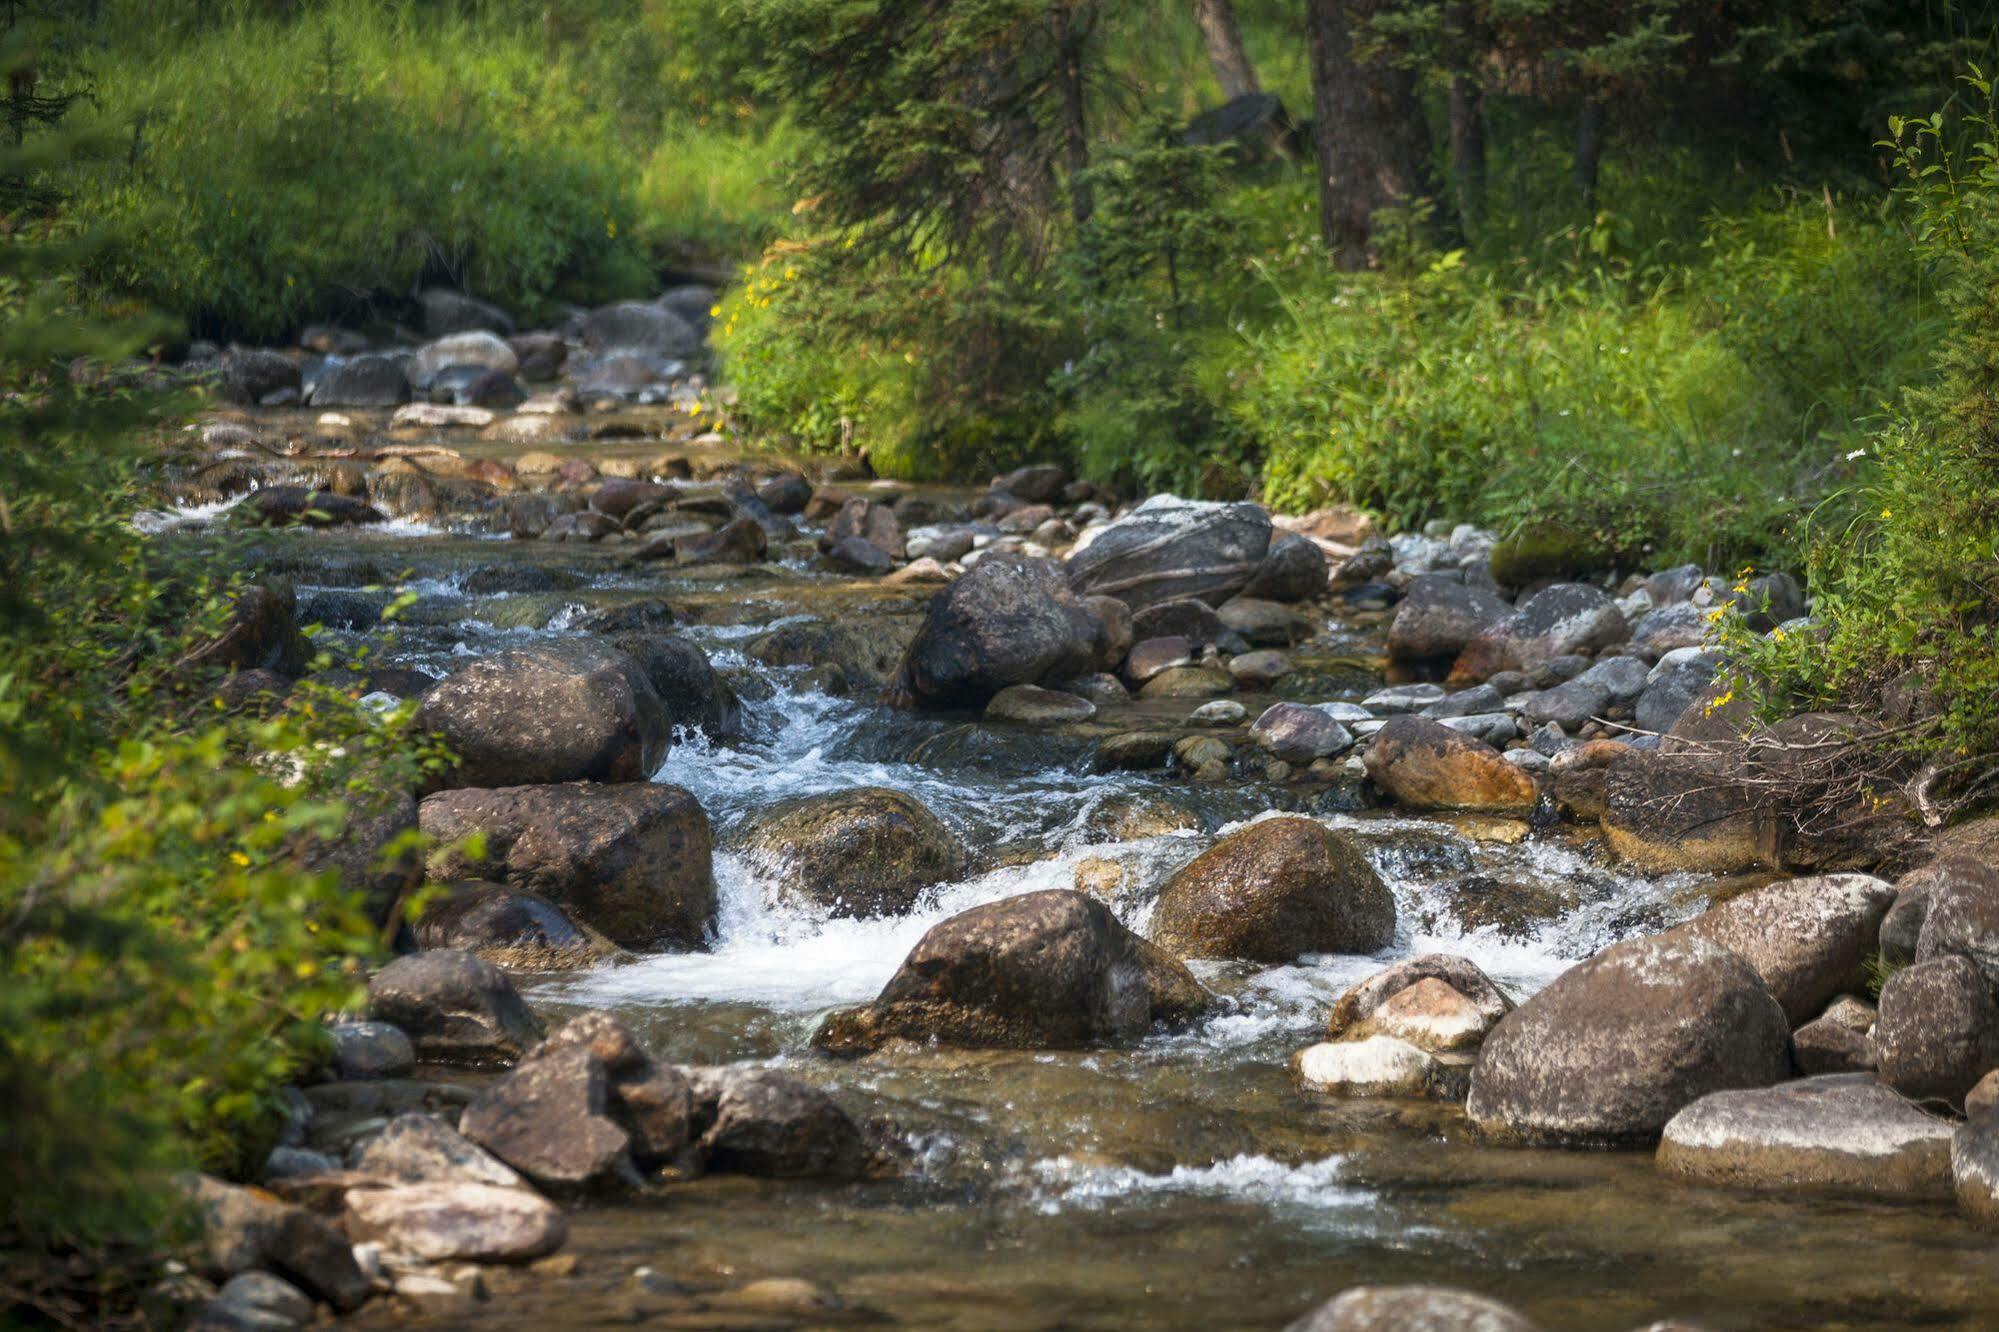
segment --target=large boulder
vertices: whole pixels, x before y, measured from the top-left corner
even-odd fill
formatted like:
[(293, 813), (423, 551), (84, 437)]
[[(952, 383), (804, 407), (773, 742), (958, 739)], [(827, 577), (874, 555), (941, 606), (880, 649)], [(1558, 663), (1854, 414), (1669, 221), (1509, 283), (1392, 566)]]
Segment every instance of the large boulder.
[(386, 408), (399, 406), (410, 401), (412, 393), (406, 369), (410, 359), (408, 353), (376, 352), (345, 358), (329, 357), (318, 369), (310, 389), (310, 402), (315, 407)]
[(890, 561), (905, 558), (906, 544), (902, 527), (893, 509), (876, 501), (857, 497), (848, 500), (828, 525), (818, 544), (823, 552), (832, 553), (843, 539), (855, 538), (873, 547)]
[(439, 734), (461, 761), (441, 782), (460, 787), (504, 787), (581, 781), (634, 782), (648, 778), (665, 758), (671, 740), (665, 708), (639, 665), (626, 653), (598, 643), (559, 642), (508, 650), (464, 668), (430, 689), (418, 711), (418, 725)]
[(297, 390), (301, 384), (301, 369), (295, 359), (273, 350), (235, 348), (225, 353), (220, 360), (219, 393), (228, 401), (247, 406), (257, 405), (267, 397), (288, 390)]
[(453, 884), (447, 894), (427, 901), (412, 930), (420, 948), (467, 951), (497, 966), (518, 971), (556, 971), (586, 968), (618, 954), (618, 947), (594, 929), (578, 925), (559, 906), (538, 894), (496, 883), (475, 881)]
[(1086, 674), (1093, 668), (1102, 627), (1098, 617), (1079, 601), (1056, 566), (1047, 560), (1022, 556), (994, 556), (980, 561), (969, 573), (934, 596), (902, 663), (902, 684), (919, 704), (940, 708), (981, 707), (999, 690), (1014, 684), (1057, 683)]
[(652, 353), (659, 356), (684, 359), (698, 356), (704, 347), (701, 333), (681, 315), (661, 305), (642, 301), (625, 301), (597, 309), (583, 320), (580, 338), (591, 351), (634, 350)]
[(810, 903), (836, 915), (864, 917), (903, 914), (932, 885), (962, 877), (970, 862), (969, 852), (957, 836), (917, 799), (904, 793), (880, 787), (865, 787), (843, 792), (792, 799), (758, 812), (745, 823), (741, 845), (780, 897)]
[(1389, 656), (1402, 661), (1455, 658), (1476, 636), (1502, 622), (1512, 613), (1512, 607), (1492, 589), (1441, 574), (1424, 574), (1412, 579), (1390, 626), (1387, 642)]
[(1948, 955), (1899, 969), (1882, 987), (1874, 1035), (1881, 1079), (1907, 1096), (1961, 1106), (1966, 1094), (1987, 1071), (1999, 1065), (1999, 1014), (1985, 978), (1974, 963), (1962, 956)]
[(715, 739), (733, 737), (742, 731), (742, 706), (733, 688), (714, 668), (706, 652), (687, 638), (667, 633), (636, 633), (617, 636), (613, 641), (633, 658), (654, 688), (671, 727), (698, 730)]
[(825, 1091), (777, 1069), (737, 1067), (687, 1069), (691, 1108), (690, 1125), (696, 1148), (710, 1170), (773, 1178), (851, 1179), (861, 1174), (867, 1165), (865, 1137), (849, 1115)]
[(354, 1310), (368, 1297), (369, 1282), (356, 1263), (349, 1243), (332, 1224), (306, 1209), (280, 1201), (263, 1192), (235, 1186), (208, 1176), (183, 1176), (177, 1181), (191, 1203), (201, 1242), (191, 1261), (201, 1273), (220, 1280), (254, 1270), (273, 1271), (341, 1311)]
[(1951, 1145), (1950, 1160), (1954, 1189), (1961, 1211), (1986, 1226), (1999, 1225), (1999, 1114), (1989, 1112), (1971, 1117), (1955, 1134)]
[(937, 924), (919, 941), (873, 1004), (832, 1014), (813, 1037), (814, 1046), (836, 1053), (865, 1053), (895, 1039), (972, 1047), (1061, 1048), (1136, 1041), (1157, 1021), (1183, 1022), (1205, 1009), (1211, 998), (1182, 964), (1124, 927), (1104, 904), (1073, 890), (1035, 891), (976, 907)]
[(1265, 558), (1242, 594), (1248, 597), (1281, 602), (1292, 602), (1312, 600), (1324, 595), (1328, 588), (1330, 572), (1326, 556), (1315, 541), (1295, 533), (1281, 532), (1274, 535)]
[[(621, 945), (700, 947), (715, 917), (717, 900), (712, 868), (712, 835), (707, 817), (691, 794), (676, 786), (642, 782), (605, 785), (587, 783), (444, 791), (428, 797), (420, 807), (420, 826), (441, 848), (432, 857), (431, 874), (436, 879), (486, 878), (540, 895)], [(482, 834), (484, 855), (474, 861), (459, 844), (473, 834)]]
[(1929, 866), (1927, 903), (1914, 955), (1918, 962), (1948, 956), (1961, 956), (1972, 962), (1982, 973), (1988, 986), (1999, 992), (1999, 868), (1966, 855), (1950, 855)]
[(1499, 1022), (1483, 1043), (1473, 1073), (1467, 1110), (1476, 1126), (1495, 1140), (1560, 1145), (1610, 1145), (1650, 1142), (1679, 1109), (1714, 1091), (1769, 1085), (1789, 1076), (1789, 1028), (1782, 1008), (1749, 964), (1718, 946), (1696, 938), (1656, 936), (1616, 944), (1568, 971)]
[(442, 1182), (387, 1188), (356, 1188), (345, 1193), (344, 1212), (348, 1236), (357, 1242), (377, 1241), (391, 1251), (429, 1262), (525, 1263), (553, 1252), (567, 1239), (567, 1222), (558, 1206), (526, 1190), (474, 1183)]
[(1245, 589), (1260, 570), (1270, 550), (1273, 528), (1263, 508), (1251, 503), (1207, 503), (1163, 495), (1146, 500), (1070, 555), (1067, 566), (1069, 583), (1078, 593), (1114, 596), (1138, 611), (1163, 602), (1190, 597), (1216, 606)]
[(472, 367), (511, 374), (519, 367), (518, 357), (510, 345), (492, 332), (480, 330), (463, 332), (444, 337), (421, 347), (408, 361), (406, 371), (412, 386), (419, 390), (427, 390), (443, 371), (455, 367)]
[(1306, 817), (1279, 817), (1254, 823), (1225, 837), (1172, 877), (1161, 890), (1151, 922), (1151, 937), (1162, 949), (1184, 956), (1287, 962), (1312, 953), (1370, 953), (1388, 945), (1396, 923), (1394, 897), (1353, 839)]
[(1626, 640), (1630, 629), (1614, 600), (1602, 589), (1586, 584), (1567, 583), (1550, 586), (1521, 602), (1509, 617), (1484, 629), (1466, 645), (1452, 669), (1453, 678), (1482, 680), (1500, 671), (1526, 671), (1561, 656), (1594, 651)]
[(385, 1126), (380, 1133), (364, 1141), (352, 1154), (352, 1168), (358, 1173), (397, 1183), (470, 1183), (503, 1188), (522, 1188), (525, 1183), (515, 1171), (438, 1119), (426, 1114), (412, 1112), (399, 1115)]
[(1440, 1062), (1430, 1053), (1401, 1038), (1378, 1034), (1347, 1041), (1317, 1043), (1297, 1053), (1291, 1064), (1299, 1082), (1309, 1089), (1335, 1097), (1358, 1098), (1423, 1098), (1440, 1091), (1443, 1085)]
[(419, 1058), (435, 1062), (483, 1065), (507, 1064), (518, 1058), (541, 1039), (544, 1028), (501, 971), (469, 953), (438, 950), (399, 958), (379, 970), (369, 984), (369, 1007), (374, 1018), (394, 1024), (409, 1036)]
[(1392, 718), (1375, 734), (1362, 760), (1369, 778), (1399, 804), (1418, 809), (1453, 809), (1500, 813), (1531, 812), (1539, 796), (1532, 776), (1506, 760), (1494, 747), (1431, 718), (1406, 715)]
[(1366, 1286), (1351, 1288), (1289, 1326), (1285, 1332), (1538, 1332), (1537, 1325), (1501, 1303), (1470, 1292), (1435, 1286)]
[(1773, 883), (1727, 900), (1678, 928), (1678, 932), (1702, 938), (1736, 953), (1756, 970), (1795, 1026), (1817, 1016), (1836, 995), (1865, 988), (1867, 959), (1874, 954), (1880, 923), (1895, 895), (1891, 884), (1868, 875), (1841, 874)]
[(1602, 825), (1607, 845), (1616, 857), (1644, 872), (1740, 872), (1768, 862), (1775, 832), (1770, 797), (1765, 789), (1741, 779), (1728, 764), (1692, 754), (1631, 751), (1604, 768)]
[(1665, 1173), (1701, 1182), (1767, 1191), (1923, 1197), (1949, 1197), (1952, 1124), (1927, 1114), (1867, 1074), (1838, 1074), (1804, 1079), (1770, 1087), (1722, 1091), (1707, 1095), (1680, 1110), (1665, 1126), (1656, 1160)]

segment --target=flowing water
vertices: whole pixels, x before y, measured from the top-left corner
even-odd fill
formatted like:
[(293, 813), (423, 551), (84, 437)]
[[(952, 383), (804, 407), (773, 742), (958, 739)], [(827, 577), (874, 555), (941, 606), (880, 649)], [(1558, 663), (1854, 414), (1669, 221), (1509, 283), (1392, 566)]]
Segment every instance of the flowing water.
[[(911, 1147), (912, 1169), (900, 1180), (837, 1186), (718, 1177), (672, 1186), (661, 1199), (584, 1208), (573, 1217), (574, 1277), (516, 1281), (474, 1317), (438, 1315), (422, 1325), (525, 1328), (627, 1325), (634, 1268), (719, 1287), (765, 1276), (806, 1277), (833, 1286), (849, 1306), (843, 1316), (678, 1322), (674, 1326), (818, 1326), (860, 1320), (924, 1328), (1275, 1328), (1350, 1284), (1413, 1281), (1464, 1285), (1509, 1301), (1551, 1328), (1621, 1329), (1675, 1316), (1716, 1328), (1999, 1327), (1999, 1253), (1947, 1207), (1761, 1197), (1693, 1188), (1657, 1176), (1646, 1154), (1503, 1151), (1478, 1145), (1456, 1108), (1420, 1103), (1334, 1101), (1296, 1088), (1286, 1061), (1316, 1037), (1338, 992), (1394, 959), (1437, 949), (1467, 954), (1519, 998), (1605, 944), (1691, 915), (1717, 886), (1691, 878), (1650, 880), (1621, 873), (1574, 830), (1390, 816), (1361, 809), (1352, 789), (1240, 783), (1202, 788), (1162, 777), (1089, 771), (1096, 736), (1184, 713), (1189, 704), (1143, 705), (1064, 733), (1037, 733), (903, 713), (819, 692), (806, 671), (758, 667), (744, 652), (754, 634), (785, 619), (909, 616), (920, 595), (851, 585), (795, 568), (764, 579), (627, 570), (602, 551), (411, 528), (383, 535), (292, 534), (268, 540), (261, 558), (297, 579), (301, 594), (398, 577), (420, 597), (387, 642), (375, 631), (331, 635), (436, 673), (511, 643), (569, 632), (587, 607), (662, 595), (695, 621), (687, 630), (744, 692), (749, 734), (728, 744), (683, 734), (656, 777), (694, 792), (716, 825), (721, 913), (711, 948), (522, 982), (545, 1012), (608, 1007), (633, 1023), (658, 1053), (677, 1062), (769, 1061), (829, 1088), (859, 1118), (888, 1120)], [(1399, 902), (1396, 942), (1376, 957), (1319, 957), (1280, 967), (1194, 964), (1227, 1008), (1192, 1032), (1156, 1035), (1132, 1049), (1047, 1053), (904, 1050), (846, 1063), (812, 1055), (807, 1037), (829, 1008), (871, 999), (925, 929), (966, 906), (1074, 881), (1080, 861), (1107, 858), (1126, 869), (1118, 913), (1143, 931), (1159, 884), (1222, 831), (1275, 809), (1307, 813), (1359, 836)], [(979, 854), (969, 878), (937, 887), (905, 918), (839, 921), (768, 900), (758, 868), (731, 848), (742, 816), (776, 800), (863, 785), (891, 786), (922, 799)], [(576, 574), (564, 591), (478, 595), (465, 592), (468, 571), (528, 560)], [(1338, 625), (1299, 656), (1348, 654), (1371, 630)], [(1530, 910), (1484, 914), (1495, 889)], [(371, 1305), (364, 1326), (406, 1321)]]

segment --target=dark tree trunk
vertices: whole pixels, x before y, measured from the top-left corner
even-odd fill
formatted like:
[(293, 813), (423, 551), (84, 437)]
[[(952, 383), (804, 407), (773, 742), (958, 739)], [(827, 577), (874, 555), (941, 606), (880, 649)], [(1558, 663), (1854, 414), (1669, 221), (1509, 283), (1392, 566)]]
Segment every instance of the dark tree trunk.
[(1245, 50), (1232, 0), (1194, 0), (1195, 15), (1203, 37), (1214, 74), (1225, 98), (1230, 100), (1261, 91), (1261, 86)]
[(1088, 222), (1093, 214), (1093, 196), (1086, 173), (1090, 163), (1088, 145), (1082, 51), (1094, 18), (1088, 5), (1078, 6), (1073, 14), (1069, 5), (1057, 5), (1050, 14), (1058, 47), (1063, 145), (1068, 174), (1072, 215), (1078, 227)]
[(1586, 95), (1578, 114), (1577, 133), (1573, 164), (1573, 176), (1586, 214), (1593, 218), (1597, 210), (1598, 181), (1605, 136), (1605, 111), (1601, 101)]
[(1384, 208), (1411, 203), (1421, 192), (1421, 170), (1427, 155), (1427, 132), (1411, 73), (1382, 63), (1357, 61), (1354, 51), (1356, 26), (1368, 17), (1373, 6), (1340, 0), (1307, 0), (1315, 107), (1314, 139), (1318, 170), (1322, 235), (1338, 266), (1355, 271), (1369, 266), (1374, 213)]
[(1483, 88), (1472, 68), (1474, 54), (1470, 4), (1457, 0), (1445, 8), (1445, 32), (1451, 71), (1448, 105), (1452, 194), (1461, 229), (1467, 240), (1474, 239), (1484, 222), (1486, 195), (1486, 149), (1484, 129)]

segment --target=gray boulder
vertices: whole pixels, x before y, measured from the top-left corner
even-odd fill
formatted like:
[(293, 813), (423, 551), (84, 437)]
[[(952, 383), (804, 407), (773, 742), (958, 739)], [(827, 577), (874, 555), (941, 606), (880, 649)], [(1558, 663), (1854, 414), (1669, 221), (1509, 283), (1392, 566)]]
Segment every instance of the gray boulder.
[(348, 358), (329, 357), (316, 371), (310, 386), (309, 401), (314, 407), (383, 408), (399, 406), (410, 401), (412, 393), (407, 371), (410, 354), (394, 352), (362, 353)]
[(1177, 955), (1286, 963), (1309, 953), (1370, 953), (1386, 946), (1392, 940), (1396, 916), (1393, 896), (1353, 839), (1302, 817), (1281, 817), (1256, 822), (1220, 840), (1171, 878), (1161, 890), (1151, 923), (1152, 942)]
[(1893, 888), (1883, 880), (1857, 873), (1780, 881), (1731, 898), (1681, 926), (1675, 932), (1702, 938), (1734, 952), (1756, 970), (1795, 1026), (1814, 1017), (1837, 995), (1865, 988), (1867, 959), (1874, 953), (1880, 923), (1893, 898)]
[(1512, 607), (1492, 589), (1442, 574), (1424, 574), (1412, 580), (1390, 626), (1387, 643), (1389, 656), (1402, 661), (1455, 658), (1475, 637), (1501, 623), (1512, 613)]
[(1999, 869), (1968, 855), (1947, 856), (1929, 866), (1928, 903), (1914, 955), (1917, 962), (1958, 955), (1971, 961), (1983, 975), (1989, 988), (1999, 991)]
[(1102, 623), (1077, 597), (1054, 564), (1034, 557), (1000, 555), (981, 560), (969, 573), (934, 596), (902, 663), (901, 682), (915, 702), (937, 708), (982, 707), (999, 690), (1014, 684), (1054, 684), (1089, 673), (1095, 663)]
[(419, 1059), (435, 1062), (487, 1065), (511, 1063), (541, 1039), (542, 1025), (499, 969), (465, 952), (438, 951), (398, 958), (377, 972), (369, 984), (369, 1007), (373, 1017), (395, 1024), (409, 1036)]
[(582, 341), (593, 352), (626, 349), (649, 352), (661, 356), (685, 359), (697, 356), (703, 351), (703, 339), (698, 329), (680, 314), (660, 304), (641, 301), (627, 301), (599, 308), (585, 318), (580, 331)]
[(1277, 758), (1296, 763), (1307, 763), (1343, 752), (1353, 744), (1353, 737), (1346, 727), (1319, 708), (1287, 702), (1273, 705), (1259, 716), (1250, 729), (1250, 735), (1262, 748)]
[(1656, 1160), (1665, 1173), (1704, 1183), (1774, 1192), (1929, 1198), (1950, 1196), (1952, 1124), (1927, 1114), (1867, 1074), (1840, 1074), (1803, 1079), (1771, 1087), (1715, 1092), (1678, 1111), (1665, 1127)]
[(377, 1241), (388, 1250), (430, 1262), (526, 1263), (559, 1249), (567, 1236), (567, 1221), (558, 1206), (525, 1190), (462, 1182), (438, 1182), (383, 1189), (363, 1188), (348, 1190), (344, 1200), (344, 1216), (349, 1236), (359, 1242)]
[(1882, 987), (1874, 1035), (1881, 1079), (1910, 1098), (1938, 1100), (1957, 1107), (1985, 1073), (1999, 1064), (1999, 1013), (1982, 972), (1967, 958), (1951, 955), (1917, 963), (1896, 972)]
[(670, 744), (670, 726), (662, 702), (638, 664), (625, 652), (593, 642), (558, 642), (508, 650), (464, 668), (433, 687), (425, 696), (416, 720), (421, 727), (439, 733), (462, 762), (440, 784), (465, 787), (503, 787), (581, 781), (629, 782), (646, 780), (662, 762)]
[(1475, 1125), (1497, 1141), (1562, 1145), (1649, 1143), (1679, 1109), (1714, 1091), (1770, 1085), (1790, 1074), (1789, 1027), (1782, 1008), (1749, 964), (1717, 945), (1696, 938), (1655, 936), (1616, 944), (1568, 971), (1502, 1020), (1486, 1038), (1473, 1071), (1468, 1112)]
[(779, 897), (812, 904), (839, 916), (869, 917), (907, 913), (927, 887), (964, 876), (971, 858), (961, 840), (918, 799), (901, 792), (875, 786), (830, 794), (801, 797), (774, 805), (751, 816), (742, 829), (741, 844)]
[(1157, 1021), (1184, 1022), (1205, 1010), (1212, 999), (1182, 964), (1127, 929), (1105, 905), (1078, 891), (1050, 890), (1026, 893), (970, 909), (938, 924), (925, 934), (872, 1004), (831, 1014), (812, 1039), (817, 1048), (843, 1054), (865, 1053), (897, 1039), (980, 1048), (1069, 1048), (1136, 1041)]
[(1164, 495), (1152, 497), (1097, 533), (1089, 543), (1070, 555), (1067, 566), (1068, 583), (1080, 594), (1103, 594), (1123, 600), (1136, 612), (1163, 602), (1189, 597), (1217, 605), (1247, 588), (1268, 555), (1273, 529), (1262, 507), (1248, 503), (1206, 503)]

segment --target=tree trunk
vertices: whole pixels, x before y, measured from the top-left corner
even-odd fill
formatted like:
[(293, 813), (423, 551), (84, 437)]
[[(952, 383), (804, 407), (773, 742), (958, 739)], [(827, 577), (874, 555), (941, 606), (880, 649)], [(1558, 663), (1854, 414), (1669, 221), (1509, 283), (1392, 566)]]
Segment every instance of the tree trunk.
[(1093, 214), (1093, 194), (1086, 174), (1089, 164), (1082, 48), (1095, 19), (1090, 4), (1076, 6), (1073, 15), (1069, 4), (1055, 5), (1050, 15), (1058, 48), (1063, 142), (1068, 173), (1072, 215), (1078, 227), (1087, 223)]
[(1360, 62), (1354, 55), (1355, 26), (1367, 18), (1373, 7), (1344, 0), (1307, 0), (1315, 110), (1314, 137), (1319, 183), (1322, 234), (1339, 267), (1355, 271), (1369, 266), (1374, 213), (1383, 208), (1409, 204), (1421, 193), (1421, 167), (1426, 157), (1427, 132), (1411, 73), (1377, 62)]
[(1586, 215), (1592, 218), (1596, 215), (1599, 171), (1604, 146), (1605, 114), (1602, 102), (1586, 94), (1578, 115), (1577, 134), (1573, 164), (1573, 175)]
[(1225, 98), (1229, 100), (1261, 91), (1260, 83), (1246, 54), (1232, 0), (1194, 0), (1195, 15), (1203, 37), (1214, 74)]
[(1467, 240), (1475, 239), (1484, 222), (1486, 195), (1486, 148), (1484, 130), (1483, 88), (1474, 72), (1470, 4), (1455, 0), (1445, 8), (1445, 34), (1451, 70), (1448, 104), (1451, 181), (1461, 231)]

